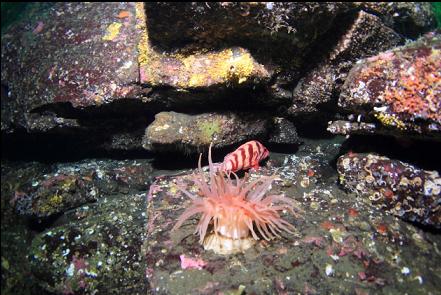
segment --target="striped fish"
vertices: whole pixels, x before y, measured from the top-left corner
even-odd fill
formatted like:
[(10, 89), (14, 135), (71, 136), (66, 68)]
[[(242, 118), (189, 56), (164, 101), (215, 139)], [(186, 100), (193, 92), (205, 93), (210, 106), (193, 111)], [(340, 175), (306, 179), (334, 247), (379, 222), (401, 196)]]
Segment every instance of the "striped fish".
[(246, 143), (242, 145), (237, 149), (233, 152), (226, 155), (223, 162), (221, 167), (222, 171), (227, 172), (231, 171), (234, 172), (251, 168), (258, 169), (259, 167), (259, 162), (269, 156), (269, 151), (259, 142), (255, 140)]

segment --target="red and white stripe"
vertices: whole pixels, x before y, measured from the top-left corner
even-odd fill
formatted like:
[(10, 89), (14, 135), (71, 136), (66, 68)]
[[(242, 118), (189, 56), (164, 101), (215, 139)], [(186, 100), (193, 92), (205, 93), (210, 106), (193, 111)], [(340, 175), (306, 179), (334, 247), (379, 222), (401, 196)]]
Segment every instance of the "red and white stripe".
[(222, 170), (226, 172), (229, 171), (235, 172), (244, 169), (254, 168), (257, 169), (259, 168), (259, 162), (269, 156), (269, 151), (259, 142), (255, 140), (246, 143), (242, 145), (237, 149), (233, 152), (229, 154), (224, 158)]

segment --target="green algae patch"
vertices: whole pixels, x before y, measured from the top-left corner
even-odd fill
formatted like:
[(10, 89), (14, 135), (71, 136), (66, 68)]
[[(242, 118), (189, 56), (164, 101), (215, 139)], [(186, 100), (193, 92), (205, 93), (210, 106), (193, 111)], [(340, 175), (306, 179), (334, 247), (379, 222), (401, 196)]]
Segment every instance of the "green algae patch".
[(203, 122), (199, 123), (199, 129), (201, 133), (201, 141), (208, 144), (213, 140), (213, 136), (217, 133), (218, 135), (221, 131), (221, 126), (220, 122), (216, 121), (208, 122)]

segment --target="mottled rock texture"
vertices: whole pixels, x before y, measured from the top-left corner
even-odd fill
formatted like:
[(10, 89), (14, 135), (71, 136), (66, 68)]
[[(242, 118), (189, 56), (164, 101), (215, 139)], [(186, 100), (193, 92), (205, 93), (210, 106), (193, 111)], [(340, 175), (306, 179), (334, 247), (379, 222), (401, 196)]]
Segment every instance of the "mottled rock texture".
[(29, 227), (29, 222), (22, 218), (18, 218), (17, 214), (14, 209), (13, 202), (14, 191), (20, 183), (31, 181), (34, 175), (45, 172), (45, 165), (38, 163), (21, 163), (19, 164), (1, 160), (1, 207), (0, 205), (1, 214), (0, 232), (1, 238), (1, 293), (6, 295), (19, 294), (45, 294), (43, 289), (39, 288), (36, 279), (31, 274), (31, 266), (28, 258), (30, 241), (32, 240), (33, 234)]
[[(264, 50), (269, 48), (276, 49), (269, 54), (283, 59), (283, 53), (300, 53), (305, 48), (312, 43), (329, 28), (338, 14), (348, 9), (349, 4), (339, 3), (331, 3), (324, 5), (317, 3), (266, 3), (262, 2), (246, 3), (177, 3), (154, 2), (146, 4), (149, 38), (155, 46), (170, 51), (187, 47), (189, 51), (195, 48), (210, 48), (223, 47), (227, 44), (245, 46), (254, 52), (267, 56)], [(290, 58), (287, 54), (286, 58)]]
[(273, 120), (273, 127), (271, 131), (270, 135), (268, 139), (268, 143), (272, 144), (281, 145), (290, 145), (299, 144), (300, 140), (297, 133), (296, 128), (292, 122), (284, 118), (275, 117)]
[(356, 154), (350, 153), (340, 157), (337, 164), (337, 168), (340, 176), (340, 183), (347, 189), (356, 193), (360, 196), (371, 200), (373, 204), (378, 206), (405, 220), (412, 221), (425, 225), (432, 226), (439, 229), (441, 228), (441, 178), (437, 171), (426, 171), (406, 163), (396, 160), (392, 160), (386, 157), (370, 154)]
[(146, 200), (144, 194), (134, 195), (128, 195), (124, 198), (112, 197), (105, 197), (97, 203), (86, 206), (80, 207), (69, 213), (67, 217), (70, 222), (59, 226), (53, 227), (37, 235), (33, 240), (29, 256), (32, 272), (44, 289), (57, 294), (87, 294), (100, 293), (107, 294), (118, 293), (145, 294), (148, 285), (145, 276), (145, 262), (141, 250), (145, 237), (146, 214), (145, 216)]
[(432, 29), (435, 27), (435, 18), (430, 2), (356, 2), (355, 5), (367, 12), (379, 16), (386, 25), (392, 28), (397, 32), (409, 38), (415, 38), (423, 33)]
[(440, 70), (441, 44), (440, 34), (430, 33), (419, 40), (402, 47), (388, 51), (361, 61), (352, 69), (342, 89), (338, 105), (349, 112), (362, 115), (363, 120), (374, 122), (378, 128), (378, 133), (389, 133), (393, 131), (396, 135), (405, 134), (437, 139), (441, 139), (441, 74)]
[[(91, 159), (75, 163), (46, 164), (35, 162), (22, 163), (2, 161), (1, 187), (2, 281), (2, 294), (92, 294), (96, 292), (106, 294), (118, 293), (145, 294), (148, 285), (145, 279), (145, 265), (141, 248), (145, 238), (146, 216), (146, 200), (145, 195), (152, 180), (152, 168), (147, 160), (95, 160)], [(18, 205), (28, 197), (33, 201), (26, 212), (26, 216), (17, 213)]]
[[(2, 66), (1, 75), (2, 85), (7, 87), (7, 97), (3, 97), (13, 110), (10, 117), (2, 117), (2, 131), (10, 121), (16, 126), (32, 130), (39, 120), (48, 120), (43, 125), (54, 127), (66, 124), (75, 126), (75, 121), (60, 122), (54, 114), (44, 114), (48, 106), (55, 106), (66, 102), (75, 107), (98, 106), (120, 98), (128, 98), (141, 95), (142, 91), (140, 86), (136, 85), (139, 81), (138, 54), (137, 47), (141, 32), (136, 26), (136, 18), (135, 3), (105, 4), (101, 3), (57, 3), (42, 12), (30, 14), (28, 19), (10, 27), (2, 36)], [(31, 113), (39, 114), (34, 121)]]
[[(96, 151), (142, 150), (141, 143), (143, 131), (150, 120), (148, 115), (153, 112), (154, 106), (149, 110), (142, 101), (151, 89), (142, 87), (139, 82), (138, 47), (142, 30), (138, 28), (137, 7), (134, 3), (55, 3), (40, 6), (36, 4), (29, 5), (20, 20), (12, 24), (2, 33), (1, 52), (1, 121), (2, 141), (11, 142), (5, 149), (7, 154), (33, 154), (40, 149), (44, 149), (55, 155), (64, 149), (69, 155), (79, 152), (89, 153)], [(127, 123), (121, 124), (122, 119)], [(124, 119), (130, 116), (131, 120)]]
[(356, 122), (351, 122), (343, 120), (338, 120), (336, 121), (330, 121), (327, 128), (328, 131), (334, 134), (348, 135), (351, 134), (364, 134), (362, 135), (370, 134), (374, 134), (376, 130), (376, 126), (374, 123)]
[(122, 190), (129, 191), (144, 189), (149, 185), (152, 169), (150, 164), (146, 161), (137, 162), (135, 161), (128, 160), (124, 161), (86, 161), (82, 163), (61, 164), (50, 167), (47, 173), (24, 183), (17, 188), (11, 197), (12, 203), (17, 213), (23, 215), (31, 217), (44, 218), (57, 214), (63, 213), (69, 210), (88, 203), (92, 203), (108, 194), (115, 193)]
[(194, 54), (189, 56), (174, 56), (166, 57), (150, 52), (147, 65), (141, 69), (141, 83), (157, 86), (170, 86), (176, 88), (205, 88), (231, 84), (232, 85), (245, 84), (258, 84), (264, 81), (268, 81), (271, 76), (270, 70), (258, 63), (246, 49), (238, 47), (234, 47), (218, 51), (207, 53)]
[[(336, 3), (263, 3), (172, 3), (156, 2), (146, 4), (147, 33), (146, 48), (142, 51), (141, 78), (146, 84), (171, 86), (175, 88), (202, 88), (225, 85), (235, 88), (242, 88), (249, 84), (265, 85), (265, 91), (272, 104), (290, 107), (288, 111), (289, 115), (300, 115), (317, 111), (317, 107), (331, 100), (334, 93), (338, 94), (338, 90), (354, 61), (400, 44), (403, 40), (392, 28), (400, 28), (399, 32), (405, 35), (416, 35), (434, 27), (434, 20), (429, 3), (411, 4), (392, 3), (388, 4)], [(266, 104), (256, 92), (253, 99), (259, 104)], [(315, 61), (316, 67), (311, 68), (311, 60)], [(310, 72), (305, 72), (304, 68), (310, 68)], [(299, 78), (300, 82), (292, 93)]]

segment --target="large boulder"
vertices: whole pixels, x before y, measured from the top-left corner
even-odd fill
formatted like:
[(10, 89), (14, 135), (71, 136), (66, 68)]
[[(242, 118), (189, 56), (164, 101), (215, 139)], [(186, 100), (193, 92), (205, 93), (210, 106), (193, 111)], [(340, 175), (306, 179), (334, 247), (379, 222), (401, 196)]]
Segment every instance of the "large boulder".
[[(441, 42), (440, 35), (436, 33), (430, 33), (419, 40), (361, 61), (352, 69), (342, 89), (338, 104), (342, 108), (348, 112), (353, 114), (352, 118), (357, 117), (366, 123), (373, 123), (374, 128), (369, 128), (371, 133), (375, 128), (375, 133), (390, 134), (397, 136), (411, 136), (429, 139), (441, 140), (441, 83), (440, 62)], [(341, 132), (339, 127), (344, 125), (331, 122), (328, 130), (334, 133), (347, 133), (351, 127), (349, 123)], [(355, 128), (352, 133), (365, 133), (364, 129)]]
[[(20, 153), (25, 154), (32, 154), (42, 147), (52, 153), (65, 149), (70, 154), (100, 150), (118, 151), (123, 150), (142, 150), (141, 143), (142, 133), (149, 121), (148, 114), (155, 112), (155, 103), (148, 104), (142, 101), (152, 89), (139, 85), (139, 44), (143, 31), (138, 27), (143, 10), (137, 3), (56, 3), (42, 5), (36, 4), (28, 5), (21, 19), (2, 30), (1, 43), (1, 121), (2, 141), (11, 142), (5, 149), (8, 154)], [(129, 116), (133, 118), (124, 125), (120, 124), (121, 119)]]
[(60, 126), (74, 127), (79, 123), (73, 120), (57, 119), (56, 112), (70, 109), (62, 103), (68, 103), (74, 107), (97, 106), (108, 103), (116, 99), (136, 97), (142, 95), (143, 89), (139, 86), (138, 45), (142, 32), (136, 25), (138, 21), (135, 3), (57, 3), (41, 11), (34, 11), (28, 15), (27, 19), (9, 27), (2, 37), (2, 47), (1, 54), (2, 66), (1, 75), (2, 87), (6, 87), (6, 97), (2, 96), (2, 131), (12, 127), (19, 127), (39, 131), (34, 126), (40, 120), (46, 120), (45, 124), (40, 125), (55, 127)]
[(239, 113), (207, 113), (196, 115), (191, 115), (173, 112), (162, 112), (155, 115), (155, 120), (146, 130), (143, 141), (143, 147), (148, 150), (158, 152), (176, 151), (179, 150), (187, 154), (202, 150), (208, 147), (212, 141), (216, 148), (226, 147), (253, 139), (264, 138), (268, 133), (271, 122), (266, 115)]
[[(338, 3), (323, 5), (316, 3), (194, 3), (151, 2), (145, 4), (147, 25), (146, 29), (145, 46), (140, 53), (140, 75), (142, 83), (165, 88), (158, 90), (165, 99), (175, 97), (173, 104), (186, 104), (192, 110), (202, 103), (220, 102), (227, 108), (242, 106), (255, 108), (265, 106), (277, 107), (289, 103), (291, 95), (290, 89), (302, 66), (308, 50), (331, 26), (337, 15), (348, 9), (348, 4)], [(225, 97), (232, 97), (233, 104)]]
[[(146, 207), (146, 196), (152, 177), (152, 168), (148, 160), (95, 160), (91, 159), (75, 163), (46, 164), (35, 162), (22, 163), (2, 161), (1, 187), (2, 283), (2, 294), (28, 293), (33, 294), (66, 294), (121, 293), (144, 294), (148, 284), (145, 278), (145, 266), (141, 247), (144, 242), (147, 217), (145, 213)], [(27, 208), (22, 206), (28, 197), (32, 201)], [(24, 211), (17, 212), (20, 206)]]
[(438, 228), (441, 228), (441, 178), (437, 171), (426, 171), (409, 164), (403, 162), (372, 154), (358, 154), (350, 153), (339, 157), (337, 166), (340, 182), (345, 188), (364, 198), (369, 198), (373, 204), (403, 219)]
[(435, 16), (430, 2), (356, 2), (355, 5), (365, 11), (373, 14), (379, 16), (386, 25), (408, 38), (416, 38), (422, 34), (435, 28), (436, 26)]
[(245, 46), (261, 57), (276, 57), (280, 59), (297, 59), (297, 54), (304, 55), (302, 51), (328, 30), (338, 14), (348, 10), (351, 5), (344, 3), (331, 3), (324, 5), (317, 3), (304, 3), (274, 2), (268, 3), (261, 2), (247, 3), (192, 3), (152, 2), (145, 4), (147, 15), (149, 39), (154, 46), (170, 52), (177, 49), (186, 48), (186, 52), (193, 51), (203, 48), (220, 48), (231, 45)]
[(120, 192), (136, 191), (147, 188), (151, 180), (152, 167), (149, 162), (145, 160), (141, 161), (123, 160), (125, 161), (100, 160), (96, 161), (88, 160), (77, 163), (72, 163), (60, 164), (48, 167), (46, 173), (42, 175), (35, 175), (33, 179), (19, 184), (17, 188), (10, 197), (11, 203), (14, 207), (17, 213), (25, 216), (43, 219), (55, 215), (63, 213), (88, 203), (92, 203), (109, 194)]

